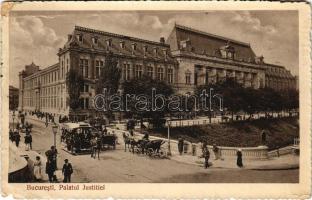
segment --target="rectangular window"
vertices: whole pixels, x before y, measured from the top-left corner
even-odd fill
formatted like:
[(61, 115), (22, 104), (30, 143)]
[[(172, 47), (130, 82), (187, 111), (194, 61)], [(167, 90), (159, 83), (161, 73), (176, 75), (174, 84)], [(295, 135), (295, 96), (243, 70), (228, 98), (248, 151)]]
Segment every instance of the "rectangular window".
[(88, 59), (80, 59), (79, 65), (80, 73), (81, 73), (83, 77), (87, 78), (88, 76), (88, 70), (89, 68)]
[(153, 67), (152, 66), (148, 66), (147, 69), (147, 75), (152, 78), (153, 78)]
[(162, 81), (164, 78), (164, 71), (162, 67), (159, 67), (157, 70), (157, 77), (159, 81)]
[(89, 85), (84, 85), (84, 92), (89, 92)]
[(82, 98), (79, 99), (79, 104), (81, 109), (84, 109), (84, 99)]
[(168, 83), (173, 83), (173, 69), (172, 68), (168, 68)]
[(89, 98), (85, 98), (85, 109), (88, 109), (89, 107)]
[(186, 83), (187, 84), (191, 84), (191, 74), (189, 73), (187, 73), (185, 77)]
[(103, 69), (104, 65), (104, 61), (98, 60), (96, 60), (95, 65), (95, 72), (96, 70), (95, 74), (95, 78), (99, 78), (101, 75), (101, 70)]
[(110, 39), (106, 40), (106, 42), (107, 46), (111, 47), (112, 45), (112, 41), (113, 40)]
[(142, 76), (143, 71), (142, 66), (143, 65), (136, 65), (135, 68), (135, 78), (141, 78)]
[(69, 59), (66, 59), (66, 73), (68, 73), (69, 69)]
[(125, 78), (126, 80), (130, 80), (131, 78), (131, 68), (130, 64), (124, 64), (125, 68), (125, 73), (126, 71)]
[(62, 59), (61, 66), (61, 76), (63, 79), (64, 75), (64, 61)]
[(83, 40), (83, 38), (81, 34), (78, 34), (77, 37), (79, 42), (82, 42)]
[(120, 46), (123, 50), (125, 47), (125, 42), (123, 41), (120, 42)]
[(96, 37), (92, 37), (92, 41), (94, 45), (97, 45), (98, 43), (98, 38)]
[(100, 67), (99, 60), (96, 60), (95, 65), (95, 78), (98, 78), (100, 75)]

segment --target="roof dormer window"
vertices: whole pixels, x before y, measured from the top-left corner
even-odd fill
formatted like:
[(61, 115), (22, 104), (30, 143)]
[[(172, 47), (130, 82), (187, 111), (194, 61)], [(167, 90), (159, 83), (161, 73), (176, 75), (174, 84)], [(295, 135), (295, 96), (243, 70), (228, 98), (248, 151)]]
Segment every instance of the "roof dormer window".
[(154, 47), (153, 52), (154, 52), (154, 56), (157, 57), (158, 52), (158, 48), (156, 47)]
[(92, 41), (94, 45), (97, 45), (98, 43), (98, 38), (96, 37), (92, 37)]
[(125, 49), (125, 42), (124, 41), (120, 41), (120, 48)]
[(166, 60), (167, 58), (168, 53), (167, 49), (163, 49), (163, 53)]
[(83, 38), (82, 34), (77, 34), (77, 39), (79, 42), (83, 42)]
[(136, 51), (137, 45), (136, 43), (132, 43), (132, 50), (135, 51)]
[(144, 52), (146, 53), (148, 50), (148, 46), (146, 45), (144, 45)]
[(110, 47), (112, 46), (112, 39), (107, 39), (106, 42), (107, 46)]

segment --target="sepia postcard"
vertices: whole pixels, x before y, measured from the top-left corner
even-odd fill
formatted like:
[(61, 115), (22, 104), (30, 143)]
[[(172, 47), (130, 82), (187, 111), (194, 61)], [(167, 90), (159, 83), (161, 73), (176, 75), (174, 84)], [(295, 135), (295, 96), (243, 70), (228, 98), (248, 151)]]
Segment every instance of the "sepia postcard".
[(190, 198), (309, 198), (311, 189), (311, 90), (310, 5), (304, 2), (290, 3), (268, 2), (124, 2), (3, 2), (1, 9), (2, 24), (1, 53), (1, 184), (3, 197), (41, 199), (46, 198), (156, 198), (167, 199)]

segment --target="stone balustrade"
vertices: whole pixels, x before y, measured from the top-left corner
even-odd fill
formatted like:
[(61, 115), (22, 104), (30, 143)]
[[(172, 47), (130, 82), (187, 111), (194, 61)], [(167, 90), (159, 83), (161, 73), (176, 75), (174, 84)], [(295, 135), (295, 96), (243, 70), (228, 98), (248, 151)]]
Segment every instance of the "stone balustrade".
[[(269, 158), (268, 157), (268, 147), (266, 146), (250, 147), (228, 147), (218, 146), (218, 147), (220, 151), (220, 157), (223, 159), (232, 159), (236, 158), (236, 153), (238, 149), (242, 149), (243, 159), (257, 160), (261, 160)], [(197, 156), (201, 156), (202, 151), (201, 144), (199, 143), (191, 143), (187, 141), (185, 141), (184, 149), (183, 150), (183, 154), (185, 154)], [(178, 147), (178, 141), (176, 140), (170, 140), (170, 146), (171, 154), (173, 155), (177, 155), (179, 154)], [(158, 139), (162, 139), (167, 141), (164, 143), (162, 147), (166, 149), (167, 152), (168, 150), (168, 139), (152, 136), (150, 136), (150, 140)], [(118, 130), (109, 128), (108, 130), (113, 130), (117, 134), (119, 143), (122, 143), (122, 134), (123, 130)], [(214, 158), (213, 147), (214, 146), (208, 145), (208, 148), (210, 152), (211, 158)], [(139, 139), (143, 137), (143, 135), (135, 131), (135, 135), (137, 139)]]

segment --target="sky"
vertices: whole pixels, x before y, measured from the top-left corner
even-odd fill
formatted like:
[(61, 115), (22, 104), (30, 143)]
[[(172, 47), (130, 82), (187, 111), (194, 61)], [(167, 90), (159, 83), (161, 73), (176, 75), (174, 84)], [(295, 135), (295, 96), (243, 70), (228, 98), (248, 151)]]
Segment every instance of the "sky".
[(275, 64), (282, 65), (289, 69), (293, 75), (298, 75), (299, 65), (298, 55), (299, 51), (298, 24), (298, 11), (189, 11), (83, 11), (71, 11), (35, 12), (17, 11), (11, 13), (9, 28), (9, 42), (10, 50), (9, 54), (10, 68), (9, 72), (10, 78), (10, 84), (18, 88), (18, 73), (23, 70), (25, 65), (31, 64), (33, 62), (43, 68), (50, 66), (58, 62), (57, 50), (63, 47), (67, 39), (67, 35), (72, 33), (75, 25), (83, 26), (96, 29), (140, 38), (155, 41), (159, 41), (160, 37), (167, 37), (170, 33), (175, 23), (210, 33), (249, 43), (257, 56), (264, 55), (264, 62)]

